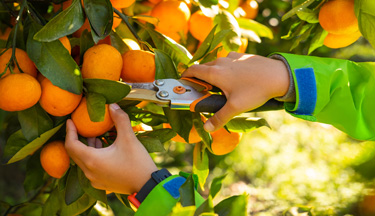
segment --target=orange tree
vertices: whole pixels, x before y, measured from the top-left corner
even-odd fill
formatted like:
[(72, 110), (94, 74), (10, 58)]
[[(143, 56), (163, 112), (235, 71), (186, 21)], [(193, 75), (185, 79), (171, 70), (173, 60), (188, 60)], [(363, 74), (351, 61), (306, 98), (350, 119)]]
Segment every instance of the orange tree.
[[(26, 175), (23, 187), (28, 194), (26, 201), (13, 203), (1, 202), (1, 215), (14, 213), (25, 215), (66, 215), (89, 214), (96, 203), (107, 203), (106, 191), (94, 189), (79, 167), (72, 161), (66, 166), (66, 156), (53, 156), (65, 154), (61, 147), (48, 148), (53, 143), (61, 143), (65, 136), (65, 121), (70, 118), (86, 132), (79, 132), (81, 141), (85, 142), (85, 136), (99, 136), (105, 146), (111, 145), (117, 134), (108, 113), (108, 104), (117, 103), (128, 113), (133, 126), (147, 125), (150, 130), (135, 130), (136, 135), (150, 153), (168, 154), (165, 148), (172, 144), (171, 139), (178, 136), (180, 141), (190, 142), (189, 135), (198, 137), (192, 151), (186, 151), (185, 157), (190, 157), (192, 162), (189, 172), (193, 173), (199, 190), (208, 190), (206, 181), (209, 173), (209, 154), (227, 154), (237, 146), (241, 137), (239, 133), (248, 132), (259, 127), (268, 125), (264, 119), (240, 117), (234, 118), (223, 129), (211, 134), (204, 131), (202, 114), (163, 108), (150, 103), (140, 106), (140, 101), (129, 101), (124, 99), (131, 89), (123, 80), (146, 82), (156, 79), (172, 78), (178, 79), (183, 71), (193, 64), (215, 60), (220, 53), (234, 51), (244, 52), (253, 48), (247, 44), (261, 43), (261, 38), (273, 39), (273, 32), (263, 24), (248, 18), (246, 4), (250, 4), (256, 17), (258, 6), (255, 1), (232, 0), (220, 2), (216, 0), (204, 0), (189, 2), (132, 1), (120, 6), (118, 1), (101, 0), (45, 1), (23, 1), (16, 2), (4, 2), (0, 7), (8, 12), (1, 15), (1, 28), (2, 40), (0, 81), (1, 97), (1, 142), (4, 152), (2, 159), (8, 164), (24, 160), (26, 164)], [(283, 16), (283, 20), (292, 19), (290, 30), (282, 39), (294, 39), (290, 49), (296, 49), (300, 43), (308, 44), (302, 52), (310, 53), (324, 44), (328, 34), (339, 34), (319, 24), (326, 19), (319, 12), (327, 0), (293, 0), (292, 9)], [(178, 215), (182, 212), (210, 215), (246, 215), (247, 198), (245, 194), (228, 198), (214, 206), (212, 200), (219, 192), (224, 175), (212, 180), (204, 209), (189, 208), (184, 203), (176, 206), (172, 215)], [(358, 20), (358, 30), (374, 45), (374, 30), (370, 24), (375, 22), (367, 11), (375, 8), (375, 4), (368, 1), (347, 1), (355, 6), (343, 7), (343, 14), (353, 13)], [(201, 30), (190, 18), (197, 19), (191, 14), (199, 14), (205, 22)], [(23, 93), (18, 86), (26, 87), (25, 80), (31, 80), (33, 87)], [(193, 188), (186, 186), (181, 189), (181, 197), (188, 196)], [(129, 206), (125, 194), (115, 194), (124, 205)], [(145, 64), (148, 69), (139, 74), (135, 71), (139, 64)], [(56, 165), (61, 173), (52, 174), (47, 167)], [(123, 21), (114, 29), (114, 19)], [(29, 74), (33, 71), (38, 70), (38, 78)], [(29, 101), (33, 97), (24, 95), (31, 95), (40, 99)], [(189, 26), (195, 27), (190, 34)], [(46, 103), (46, 96), (41, 95), (51, 95)], [(197, 36), (193, 31), (204, 34)], [(167, 15), (173, 11), (173, 18)], [(55, 100), (62, 100), (54, 106)], [(187, 164), (178, 164), (183, 168)], [(76, 102), (82, 97), (81, 103)]]

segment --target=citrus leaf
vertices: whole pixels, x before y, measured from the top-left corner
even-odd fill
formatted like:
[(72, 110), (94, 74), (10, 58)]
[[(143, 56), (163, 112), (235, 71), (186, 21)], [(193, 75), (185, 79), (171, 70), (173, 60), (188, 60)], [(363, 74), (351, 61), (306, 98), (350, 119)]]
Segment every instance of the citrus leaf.
[(265, 37), (271, 39), (273, 39), (273, 34), (271, 30), (266, 26), (253, 20), (249, 19), (241, 18), (237, 18), (237, 21), (240, 27), (240, 28), (253, 31), (260, 37)]
[(219, 32), (225, 30), (230, 30), (232, 31), (228, 34), (226, 36), (222, 42), (223, 45), (225, 50), (230, 51), (237, 51), (239, 48), (241, 44), (240, 36), (241, 34), (241, 30), (237, 21), (234, 16), (227, 11), (223, 10), (222, 10), (215, 16), (214, 21), (214, 25), (218, 25), (217, 32)]
[(42, 215), (40, 216), (47, 216), (56, 215), (61, 208), (60, 196), (59, 192), (58, 187), (55, 187), (55, 188), (50, 194), (48, 198), (43, 206)]
[(60, 216), (67, 216), (78, 215), (84, 212), (95, 204), (97, 200), (87, 194), (82, 195), (77, 201), (69, 205), (66, 205), (63, 201), (62, 204), (61, 212)]
[(211, 52), (209, 53), (200, 61), (200, 64), (202, 64), (213, 61), (217, 59), (218, 52), (222, 50), (223, 47), (221, 46), (216, 48)]
[(151, 126), (155, 126), (159, 125), (163, 123), (167, 123), (168, 121), (166, 116), (154, 113), (150, 111), (140, 109), (140, 108), (134, 106), (130, 106), (125, 110), (128, 114), (131, 121), (139, 121), (147, 125)]
[(84, 83), (88, 93), (95, 93), (100, 94), (105, 97), (106, 101), (107, 104), (116, 103), (123, 99), (130, 92), (131, 88), (130, 86), (122, 82), (110, 80), (102, 79), (84, 79)]
[(15, 132), (9, 137), (5, 146), (4, 153), (4, 157), (10, 157), (14, 156), (17, 152), (29, 143), (27, 139), (24, 136), (22, 132), (22, 130), (19, 130)]
[(193, 216), (196, 209), (196, 207), (194, 206), (190, 206), (184, 207), (180, 204), (182, 203), (178, 203), (173, 207), (172, 211), (169, 216)]
[(205, 130), (203, 126), (204, 124), (199, 113), (193, 113), (193, 123), (196, 130), (200, 137), (201, 137), (202, 141), (207, 148), (211, 151), (212, 138), (210, 133)]
[(198, 60), (205, 56), (208, 52), (210, 52), (209, 50), (211, 46), (217, 26), (214, 26), (213, 28), (202, 43), (199, 47), (195, 53), (193, 57), (188, 64), (193, 63)]
[(176, 136), (176, 131), (175, 133), (172, 129), (166, 128), (162, 129), (159, 129), (151, 131), (149, 131), (139, 134), (138, 138), (141, 137), (150, 137), (157, 138), (162, 143), (169, 141), (171, 139)]
[(82, 61), (83, 57), (83, 56), (86, 51), (90, 48), (95, 45), (95, 43), (92, 38), (91, 35), (91, 34), (86, 28), (82, 33), (80, 39), (80, 57)]
[(18, 112), (18, 119), (21, 125), (22, 132), (26, 139), (29, 141), (36, 139), (39, 135), (53, 128), (53, 122), (51, 118), (49, 116), (41, 107), (39, 103), (28, 109), (21, 111)]
[(132, 16), (132, 19), (142, 20), (143, 21), (156, 25), (158, 24), (159, 20), (158, 18), (146, 15), (144, 15), (138, 14), (140, 15)]
[(179, 77), (175, 66), (171, 58), (164, 52), (160, 50), (156, 49), (154, 50), (155, 54), (155, 65), (156, 69), (155, 74), (155, 79), (165, 79), (169, 78), (178, 79)]
[(16, 151), (15, 155), (8, 161), (8, 164), (16, 162), (23, 159), (34, 152), (38, 149), (52, 137), (63, 125), (64, 124), (60, 124), (60, 125), (42, 134), (31, 142), (27, 144), (27, 141), (22, 134), (21, 130), (20, 130), (13, 134), (11, 136), (8, 140), (6, 146), (8, 146), (12, 145), (13, 151), (17, 150)]
[(71, 4), (68, 8), (64, 10), (53, 18), (41, 29), (34, 35), (34, 39), (41, 42), (49, 42), (54, 41), (64, 36), (69, 35), (76, 31), (83, 25), (84, 21), (84, 16), (80, 1), (81, 0), (73, 0)]
[(113, 23), (113, 9), (110, 1), (108, 0), (83, 0), (85, 13), (90, 23), (91, 28), (94, 41), (97, 43), (100, 39), (104, 39), (111, 31)]
[(328, 32), (326, 31), (319, 25), (315, 31), (315, 35), (314, 36), (311, 40), (310, 46), (309, 47), (308, 54), (310, 54), (316, 49), (324, 45), (324, 40), (328, 34)]
[(130, 50), (129, 47), (128, 47), (117, 33), (113, 31), (111, 31), (110, 35), (111, 45), (117, 49), (121, 54), (124, 54), (125, 52)]
[[(194, 216), (207, 215), (205, 216), (211, 215), (213, 214), (207, 214), (210, 213), (214, 213), (214, 208), (212, 198), (210, 194), (207, 199), (207, 200), (204, 201), (197, 209), (194, 215)], [(220, 214), (219, 216), (221, 216)]]
[(138, 135), (137, 137), (138, 139), (144, 146), (149, 153), (158, 152), (164, 152), (165, 150), (163, 145), (160, 141), (159, 139), (153, 137), (143, 136)]
[(239, 196), (233, 196), (226, 199), (222, 201), (214, 207), (215, 213), (216, 213), (220, 216), (246, 216), (247, 214), (247, 195), (241, 195)]
[(224, 175), (217, 177), (214, 178), (211, 184), (210, 190), (210, 194), (212, 197), (214, 199), (218, 192), (221, 190), (222, 184), (223, 179), (227, 176), (226, 175), (225, 173)]
[(304, 8), (296, 13), (298, 17), (302, 20), (307, 21), (309, 23), (319, 23), (318, 15), (319, 11), (320, 10), (313, 10), (308, 8)]
[(256, 118), (242, 117), (238, 117), (230, 120), (226, 125), (229, 131), (236, 132), (249, 132), (255, 129), (264, 126), (271, 128), (270, 127), (268, 123), (265, 119), (261, 118)]
[(214, 5), (217, 5), (219, 1), (217, 0), (199, 0), (198, 2), (203, 6), (209, 8)]
[(43, 179), (44, 171), (41, 165), (40, 160), (40, 153), (38, 152), (39, 153), (35, 153), (28, 159), (26, 167), (26, 174), (25, 179), (23, 185), (26, 193), (27, 193), (33, 190), (36, 190), (41, 187), (44, 183)]
[(283, 15), (282, 20), (283, 21), (287, 20), (288, 19), (294, 15), (299, 11), (300, 11), (305, 8), (306, 8), (311, 5), (311, 4), (315, 2), (315, 0), (307, 0), (305, 1), (299, 5), (293, 8), (285, 14)]
[(68, 205), (69, 205), (76, 201), (81, 197), (83, 196), (84, 192), (79, 182), (77, 170), (77, 166), (72, 166), (69, 171), (68, 174), (65, 191), (65, 204)]
[(27, 42), (27, 53), (30, 58), (35, 64), (39, 71), (55, 85), (63, 89), (76, 94), (81, 94), (82, 90), (82, 80), (81, 73), (78, 66), (69, 53), (65, 48), (60, 41), (44, 42), (40, 42), (33, 39), (33, 34), (41, 28), (37, 24), (33, 23), (30, 28), (29, 36)]
[(375, 6), (375, 2), (373, 1), (355, 1), (355, 7), (358, 20), (359, 28), (359, 29), (362, 34), (370, 43), (374, 48), (375, 46), (375, 16), (374, 12)]
[(106, 100), (105, 99), (101, 94), (93, 93), (88, 93), (86, 97), (87, 99), (87, 108), (89, 116), (91, 121), (96, 122), (100, 122), (104, 121), (105, 111)]
[(209, 159), (207, 154), (206, 149), (201, 142), (197, 143), (196, 142), (193, 152), (193, 173), (197, 175), (198, 177), (198, 182), (201, 190), (204, 190), (204, 185), (208, 176), (209, 172)]
[(107, 198), (106, 193), (104, 190), (100, 190), (93, 187), (92, 186), (90, 182), (85, 175), (81, 169), (77, 166), (77, 171), (79, 183), (84, 192), (95, 199), (107, 204)]
[(195, 185), (194, 181), (193, 176), (191, 173), (188, 178), (187, 178), (185, 182), (179, 189), (180, 195), (180, 199), (181, 205), (185, 207), (188, 206), (195, 206)]
[(172, 129), (179, 135), (188, 143), (189, 139), (189, 135), (193, 125), (192, 118), (192, 113), (189, 111), (176, 110), (172, 110), (168, 108), (163, 108), (166, 118), (167, 116), (168, 121), (170, 124)]
[(177, 43), (173, 43), (161, 34), (150, 27), (146, 26), (146, 31), (148, 32), (152, 39), (157, 49), (164, 51), (165, 53), (169, 55), (176, 65), (180, 63), (187, 65), (191, 59), (190, 54), (186, 49), (182, 49)]

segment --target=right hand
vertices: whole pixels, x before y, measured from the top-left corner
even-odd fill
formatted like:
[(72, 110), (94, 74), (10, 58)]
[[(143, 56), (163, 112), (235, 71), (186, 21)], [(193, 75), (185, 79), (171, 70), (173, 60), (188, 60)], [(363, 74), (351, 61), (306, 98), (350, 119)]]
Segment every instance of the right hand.
[(219, 58), (214, 61), (199, 65), (194, 65), (187, 69), (182, 75), (184, 77), (195, 77), (205, 81), (221, 89), (227, 98), (226, 104), (217, 112), (212, 117), (208, 119), (204, 126), (205, 130), (209, 132), (217, 130), (225, 125), (230, 119), (239, 114), (259, 107), (272, 98), (284, 96), (287, 92), (289, 87), (289, 73), (287, 68), (282, 61), (254, 55), (231, 52), (224, 58)]

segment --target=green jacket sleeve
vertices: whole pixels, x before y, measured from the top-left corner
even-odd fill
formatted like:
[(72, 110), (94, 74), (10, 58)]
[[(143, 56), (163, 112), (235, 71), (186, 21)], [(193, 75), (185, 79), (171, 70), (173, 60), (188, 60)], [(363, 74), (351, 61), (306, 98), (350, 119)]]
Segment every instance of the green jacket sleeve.
[[(179, 189), (186, 180), (187, 179), (183, 177), (178, 175), (174, 175), (169, 177), (161, 182), (148, 194), (146, 198), (141, 204), (135, 214), (135, 216), (146, 216), (150, 215), (155, 216), (165, 216), (169, 215), (172, 211), (173, 207), (176, 205), (180, 198)], [(197, 207), (201, 205), (204, 201), (200, 194), (195, 190), (195, 202)]]
[(297, 55), (281, 53), (276, 53), (286, 59), (293, 76), (296, 94), (296, 99), (295, 103), (285, 103), (285, 107), (286, 111), (297, 117), (307, 120), (320, 122), (330, 124), (346, 133), (352, 137), (361, 140), (375, 140), (375, 102), (375, 62), (368, 62), (358, 63), (346, 60)]

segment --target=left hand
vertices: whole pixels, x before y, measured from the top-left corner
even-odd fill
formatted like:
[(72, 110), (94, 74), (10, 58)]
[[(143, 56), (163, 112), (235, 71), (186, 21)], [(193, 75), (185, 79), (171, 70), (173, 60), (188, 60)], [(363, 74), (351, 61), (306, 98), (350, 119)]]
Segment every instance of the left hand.
[(103, 148), (100, 140), (96, 138), (88, 138), (89, 147), (79, 141), (76, 128), (74, 124), (70, 119), (67, 121), (65, 146), (70, 156), (83, 171), (86, 176), (91, 182), (92, 186), (99, 189), (125, 194), (131, 194), (140, 190), (143, 186), (151, 177), (151, 173), (158, 170), (155, 164), (146, 150), (136, 137), (132, 129), (128, 115), (116, 104), (110, 104), (110, 113), (117, 130), (117, 137), (114, 143), (110, 147)]

